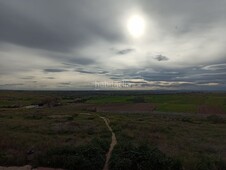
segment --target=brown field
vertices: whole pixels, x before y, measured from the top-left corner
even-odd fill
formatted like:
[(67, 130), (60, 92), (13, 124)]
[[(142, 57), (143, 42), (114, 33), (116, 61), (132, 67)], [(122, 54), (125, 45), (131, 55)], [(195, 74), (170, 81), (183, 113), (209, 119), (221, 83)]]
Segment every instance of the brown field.
[(209, 105), (202, 105), (198, 107), (197, 112), (197, 113), (202, 114), (226, 114), (226, 113), (223, 109), (222, 107)]
[(107, 104), (96, 106), (96, 111), (99, 112), (116, 113), (150, 113), (155, 110), (156, 107), (152, 104), (148, 103), (142, 103), (126, 104), (120, 104), (114, 103), (116, 104)]

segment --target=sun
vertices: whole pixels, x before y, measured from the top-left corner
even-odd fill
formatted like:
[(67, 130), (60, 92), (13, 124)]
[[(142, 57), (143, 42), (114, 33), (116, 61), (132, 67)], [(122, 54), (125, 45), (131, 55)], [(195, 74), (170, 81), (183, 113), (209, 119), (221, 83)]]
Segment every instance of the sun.
[(145, 20), (142, 16), (138, 15), (134, 15), (130, 17), (127, 22), (127, 28), (129, 33), (132, 37), (137, 38), (141, 37), (144, 33), (145, 29)]

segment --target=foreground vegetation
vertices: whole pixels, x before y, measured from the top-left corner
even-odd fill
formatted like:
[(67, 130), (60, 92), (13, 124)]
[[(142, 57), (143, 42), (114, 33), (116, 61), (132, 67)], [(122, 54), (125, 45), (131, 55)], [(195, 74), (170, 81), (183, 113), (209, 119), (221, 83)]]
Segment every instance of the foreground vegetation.
[[(111, 125), (117, 136), (119, 143), (118, 147), (124, 146), (128, 141), (136, 147), (134, 149), (128, 149), (127, 152), (135, 151), (136, 153), (137, 147), (146, 145), (159, 148), (164, 153), (174, 159), (173, 164), (178, 166), (177, 161), (181, 163), (184, 169), (192, 170), (203, 169), (203, 170), (226, 169), (226, 145), (225, 147), (226, 139), (226, 119), (224, 116), (214, 115), (207, 116), (192, 114), (178, 114), (162, 113), (160, 114), (132, 114), (128, 115), (114, 114), (115, 115), (109, 114), (105, 115), (111, 120)], [(114, 152), (117, 156), (115, 158), (120, 158), (122, 148), (116, 148)], [(164, 157), (158, 157), (160, 161), (164, 160)], [(133, 159), (129, 158), (131, 162)]]
[(70, 108), (62, 106), (60, 107), (36, 109), (21, 109), (1, 110), (0, 115), (0, 130), (1, 134), (0, 143), (0, 166), (15, 165), (21, 165), (30, 164), (35, 167), (37, 166), (58, 167), (69, 169), (87, 169), (91, 167), (94, 169), (100, 169), (103, 167), (105, 160), (105, 153), (107, 152), (110, 142), (111, 135), (106, 128), (104, 122), (94, 115), (77, 114), (73, 112), (73, 107)]
[[(84, 170), (91, 169), (102, 169), (105, 162), (105, 155), (108, 151), (111, 140), (111, 134), (106, 127), (105, 122), (96, 115), (98, 114), (109, 119), (112, 128), (116, 135), (118, 143), (114, 149), (110, 161), (110, 170), (148, 170), (158, 170), (164, 169), (173, 170), (222, 170), (226, 169), (226, 115), (206, 114), (197, 114), (196, 109), (199, 104), (206, 104), (220, 107), (225, 109), (226, 103), (226, 94), (207, 93), (203, 94), (163, 94), (159, 95), (143, 94), (119, 94), (93, 93), (41, 92), (10, 92), (0, 92), (0, 130), (1, 134), (0, 143), (0, 166), (21, 165), (29, 164), (35, 167), (41, 166)], [(104, 104), (105, 103), (131, 103), (148, 102), (153, 103), (157, 106), (155, 113), (132, 113), (126, 114), (89, 112), (78, 109), (78, 103)], [(26, 108), (27, 105), (40, 105), (41, 107), (29, 109)]]

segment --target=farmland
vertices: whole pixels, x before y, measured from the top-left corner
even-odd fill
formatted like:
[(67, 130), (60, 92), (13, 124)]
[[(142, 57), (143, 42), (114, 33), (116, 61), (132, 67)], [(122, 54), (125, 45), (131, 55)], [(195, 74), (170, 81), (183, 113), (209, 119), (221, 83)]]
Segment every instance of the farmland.
[[(18, 166), (31, 165), (33, 168), (38, 167), (45, 167), (86, 170), (87, 169), (103, 169), (105, 162), (105, 156), (109, 149), (112, 135), (105, 123), (100, 117), (105, 117), (113, 131), (117, 139), (117, 143), (114, 148), (109, 163), (109, 170), (121, 169), (125, 170), (134, 169), (166, 169), (205, 170), (226, 169), (226, 93), (164, 93), (158, 94), (144, 91), (138, 92), (126, 91), (128, 92), (112, 92), (108, 91), (102, 92), (82, 92), (26, 91), (0, 91), (0, 166)], [(145, 105), (146, 110), (142, 109)]]

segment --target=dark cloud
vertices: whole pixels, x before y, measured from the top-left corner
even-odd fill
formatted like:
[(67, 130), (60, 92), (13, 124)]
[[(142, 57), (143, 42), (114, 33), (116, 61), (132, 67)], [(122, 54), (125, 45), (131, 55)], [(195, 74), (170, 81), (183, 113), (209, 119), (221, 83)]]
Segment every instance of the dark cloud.
[(71, 85), (71, 82), (61, 82), (63, 83), (58, 83), (61, 85)]
[(29, 76), (25, 77), (23, 77), (20, 79), (29, 80), (34, 79), (34, 76)]
[(193, 67), (173, 69), (155, 68), (149, 69), (151, 68), (145, 67), (141, 67), (143, 68), (134, 68), (128, 69), (114, 70), (112, 73), (108, 74), (111, 78), (112, 79), (142, 79), (146, 81), (184, 81), (193, 82), (202, 81), (202, 83), (210, 82), (212, 81), (216, 82), (217, 80), (222, 82), (222, 81), (226, 80), (226, 78), (222, 78), (226, 73), (218, 72), (212, 73), (214, 72), (207, 72), (202, 70), (201, 68), (199, 69), (194, 70)]
[(46, 77), (46, 79), (56, 79), (53, 77)]
[(112, 80), (121, 80), (121, 77), (115, 77), (113, 76), (109, 78)]
[(10, 84), (0, 84), (0, 87), (5, 87), (5, 88), (13, 86), (23, 86), (25, 84), (21, 83), (12, 83)]
[(77, 69), (76, 72), (78, 72), (88, 74), (95, 74), (96, 72), (89, 71), (81, 70), (78, 71)]
[[(0, 1), (0, 21), (1, 25), (0, 30), (0, 41), (7, 42), (24, 46), (34, 48), (57, 51), (67, 51), (73, 48), (78, 48), (86, 44), (90, 44), (99, 38), (111, 42), (123, 39), (122, 33), (120, 33), (115, 20), (112, 16), (114, 8), (109, 5), (113, 4), (100, 1), (96, 2), (86, 1), (68, 1), (63, 3), (59, 0), (49, 1), (33, 1), (21, 0), (20, 2), (13, 0), (11, 1)], [(107, 15), (103, 15), (99, 10), (98, 4), (101, 5), (106, 4), (105, 9), (109, 9)]]
[(158, 56), (152, 57), (156, 60), (161, 61), (165, 61), (169, 60), (169, 58), (165, 56), (161, 55), (156, 55)]
[(66, 72), (68, 70), (62, 69), (53, 69), (49, 68), (51, 69), (45, 69), (42, 71), (47, 72), (54, 72), (52, 73), (57, 72)]
[(75, 57), (68, 60), (70, 61), (68, 62), (82, 65), (86, 65), (95, 64), (97, 61), (95, 59), (89, 58)]
[(108, 72), (109, 71), (99, 70), (95, 70), (97, 69), (91, 70), (86, 70), (82, 68), (78, 68), (74, 70), (76, 71), (76, 72), (88, 74), (107, 74)]
[[(131, 1), (108, 1), (98, 0), (94, 2), (85, 0), (81, 1), (81, 0), (63, 2), (59, 0), (42, 1), (36, 1), (20, 0), (20, 2), (14, 0), (9, 1), (0, 1), (0, 21), (1, 25), (0, 30), (0, 41), (16, 44), (28, 47), (43, 49), (57, 51), (67, 51), (73, 48), (91, 44), (96, 42), (97, 39), (102, 39), (111, 42), (121, 42), (125, 39), (120, 24), (120, 17), (127, 8), (135, 6), (139, 6), (143, 9), (144, 13), (147, 13), (162, 26), (166, 27), (168, 30), (177, 29), (183, 32), (187, 29), (193, 29), (194, 27), (207, 26), (205, 23), (216, 22), (225, 18), (225, 9), (226, 3), (224, 0), (215, 2), (210, 0), (196, 2), (195, 0), (188, 1), (170, 0), (166, 2), (156, 0), (152, 1), (144, 0), (139, 1), (135, 0)], [(179, 26), (178, 21), (181, 21)]]
[[(0, 28), (0, 41), (5, 42), (16, 44), (24, 46), (33, 48), (37, 48), (51, 50), (65, 50), (72, 46), (72, 42), (68, 41), (71, 39), (63, 38), (63, 37), (59, 31), (59, 34), (55, 32), (44, 25), (37, 20), (31, 18), (32, 14), (26, 13), (30, 15), (27, 15), (22, 13), (14, 7), (6, 3), (6, 1), (4, 2), (0, 2), (0, 22), (2, 26)], [(28, 8), (32, 7), (28, 5)]]
[(126, 49), (120, 50), (115, 53), (118, 55), (124, 55), (135, 51), (135, 49), (131, 49), (130, 48)]

